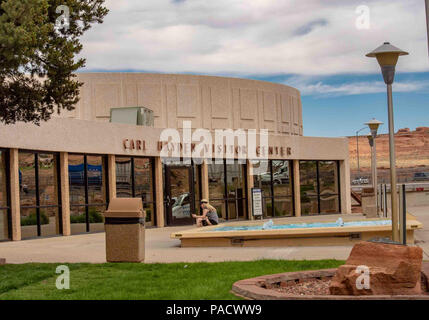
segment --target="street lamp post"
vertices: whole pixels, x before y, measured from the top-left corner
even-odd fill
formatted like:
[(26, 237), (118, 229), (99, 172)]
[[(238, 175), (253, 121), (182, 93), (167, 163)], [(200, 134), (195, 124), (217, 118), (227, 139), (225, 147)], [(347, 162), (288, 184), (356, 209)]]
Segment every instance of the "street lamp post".
[(428, 39), (427, 37), (428, 43), (428, 54), (429, 52), (429, 0), (425, 0), (426, 8), (426, 27), (428, 35)]
[(375, 203), (377, 210), (377, 215), (378, 213), (378, 189), (377, 174), (376, 151), (376, 139), (379, 126), (383, 124), (382, 122), (377, 120), (373, 118), (373, 119), (366, 123), (365, 123), (369, 128), (371, 133), (368, 136), (369, 143), (371, 148), (371, 161), (372, 177), (372, 181), (375, 197)]
[(399, 223), (398, 199), (396, 181), (397, 183), (395, 154), (394, 133), (393, 100), (392, 93), (392, 85), (394, 81), (395, 69), (399, 56), (403, 55), (407, 55), (409, 54), (395, 47), (388, 42), (385, 42), (384, 44), (365, 56), (370, 57), (375, 57), (380, 65), (383, 77), (387, 87), (388, 108), (389, 130), (389, 145), (390, 167), (391, 200), (392, 228), (392, 240), (399, 242), (399, 228), (398, 221)]
[(356, 132), (356, 136), (357, 152), (357, 164), (358, 174), (358, 178), (360, 178), (360, 167), (359, 150), (359, 135), (358, 137), (359, 132), (360, 132), (365, 129), (367, 128), (365, 127), (362, 128), (357, 131)]

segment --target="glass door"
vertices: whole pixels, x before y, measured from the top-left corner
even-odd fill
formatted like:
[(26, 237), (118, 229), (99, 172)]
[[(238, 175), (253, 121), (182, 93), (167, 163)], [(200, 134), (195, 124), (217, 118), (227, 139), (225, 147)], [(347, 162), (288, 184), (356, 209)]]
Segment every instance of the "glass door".
[(193, 224), (192, 212), (195, 212), (195, 196), (193, 180), (193, 173), (192, 166), (169, 166), (167, 165), (165, 169), (166, 189), (166, 199), (165, 199), (167, 211), (167, 225), (182, 225)]
[(236, 161), (232, 164), (226, 163), (226, 195), (228, 206), (228, 220), (245, 219), (247, 210), (246, 205), (247, 204), (246, 197), (246, 183), (245, 179), (246, 175), (246, 171), (245, 165), (240, 164)]

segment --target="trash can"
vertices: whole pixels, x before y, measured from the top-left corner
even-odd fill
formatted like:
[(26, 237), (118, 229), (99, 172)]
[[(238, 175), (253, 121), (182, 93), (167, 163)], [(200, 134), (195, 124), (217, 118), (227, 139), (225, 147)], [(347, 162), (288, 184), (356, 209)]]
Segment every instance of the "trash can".
[(140, 262), (144, 260), (145, 240), (145, 230), (144, 225), (145, 217), (145, 213), (143, 209), (142, 200), (139, 198), (115, 198), (110, 201), (108, 210), (104, 213), (105, 220), (106, 254), (106, 260), (109, 262)]

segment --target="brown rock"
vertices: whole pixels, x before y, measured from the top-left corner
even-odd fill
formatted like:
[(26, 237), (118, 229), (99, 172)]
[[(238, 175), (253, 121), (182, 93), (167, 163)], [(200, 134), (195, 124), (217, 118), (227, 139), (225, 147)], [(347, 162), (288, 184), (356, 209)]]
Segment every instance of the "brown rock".
[(396, 132), (399, 133), (410, 133), (411, 132), (409, 128), (403, 128), (401, 129), (400, 129)]
[(2, 265), (6, 264), (6, 259), (4, 258), (0, 258), (0, 265)]
[[(339, 267), (331, 282), (330, 291), (331, 295), (406, 295), (421, 294), (421, 273), (423, 253), (422, 248), (398, 245), (368, 242), (360, 242), (354, 246), (350, 255), (345, 265)], [(369, 268), (369, 289), (364, 288), (358, 289), (356, 282), (357, 278), (363, 274), (355, 272), (358, 266), (365, 266)]]

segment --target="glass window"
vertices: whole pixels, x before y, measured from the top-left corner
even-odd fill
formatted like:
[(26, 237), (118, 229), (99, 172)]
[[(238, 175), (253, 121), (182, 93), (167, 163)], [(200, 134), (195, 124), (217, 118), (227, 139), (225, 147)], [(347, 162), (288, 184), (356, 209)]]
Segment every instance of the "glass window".
[(279, 161), (275, 160), (277, 161), (272, 161), (273, 181), (274, 197), (288, 197), (292, 196), (292, 182), (290, 178), (290, 165), (289, 161)]
[(154, 175), (153, 160), (150, 158), (141, 158), (135, 157), (132, 162), (134, 166), (133, 170), (134, 174), (134, 197), (141, 197), (142, 199), (144, 209), (146, 212), (146, 221), (147, 225), (154, 225), (155, 217), (155, 211), (154, 188), (153, 173)]
[(273, 201), (272, 197), (265, 197), (267, 198), (263, 198), (264, 208), (264, 212), (263, 210), (264, 217), (273, 217), (273, 207), (272, 205)]
[(69, 154), (69, 182), (70, 204), (85, 204), (85, 176), (84, 157), (83, 155), (79, 155)]
[(300, 177), (301, 195), (310, 196), (317, 196), (317, 161), (300, 161)]
[(288, 216), (292, 216), (294, 215), (293, 208), (293, 201), (292, 197), (284, 197), (280, 198), (274, 198), (274, 213), (275, 217)]
[(61, 233), (60, 203), (58, 193), (58, 182), (59, 180), (57, 166), (57, 154), (33, 152), (19, 152), (19, 159), (20, 198), (21, 214), (21, 231), (23, 239), (38, 236), (56, 235)]
[(320, 190), (320, 194), (338, 194), (338, 169), (336, 161), (319, 161), (319, 174)]
[(8, 172), (7, 165), (8, 161), (7, 160), (8, 153), (4, 150), (0, 150), (0, 240), (5, 240), (9, 239), (9, 206), (8, 199), (7, 170)]
[(264, 209), (264, 216), (267, 217), (291, 216), (294, 214), (293, 205), (293, 188), (291, 172), (291, 163), (287, 160), (271, 160), (267, 161), (261, 161), (253, 166), (254, 176), (253, 175), (254, 187), (262, 189), (263, 193)]
[(0, 241), (9, 239), (9, 230), (8, 213), (8, 209), (0, 209)]
[(43, 236), (59, 234), (60, 225), (59, 212), (58, 181), (56, 155), (52, 154), (44, 154), (40, 153), (38, 156), (39, 165), (38, 174), (39, 203), (40, 207), (40, 216), (48, 222), (47, 224), (43, 223), (41, 230)]
[(213, 164), (208, 164), (208, 172), (209, 188), (209, 192), (210, 200), (217, 200), (224, 199), (225, 177), (224, 166), (223, 162), (222, 164), (211, 163)]
[(88, 204), (106, 204), (106, 191), (105, 181), (104, 177), (106, 176), (104, 170), (103, 161), (103, 157), (99, 156), (87, 156), (87, 168), (88, 190)]
[(320, 212), (323, 213), (339, 213), (339, 199), (338, 195), (321, 195), (320, 198)]
[(202, 195), (201, 174), (201, 165), (195, 165), (193, 166), (194, 174), (193, 172), (194, 182), (195, 204), (195, 207), (194, 205), (195, 211), (194, 209), (195, 214), (200, 215), (200, 200), (202, 199)]
[(247, 203), (246, 176), (246, 166), (235, 161), (234, 162), (224, 160), (222, 164), (216, 163), (215, 162), (208, 164), (209, 192), (210, 203), (216, 203), (220, 210), (219, 216), (226, 220), (244, 218), (247, 216)]
[(259, 162), (253, 165), (253, 170), (254, 174), (253, 177), (254, 183), (254, 187), (262, 190), (264, 198), (265, 197), (270, 197), (272, 196), (271, 191), (272, 191), (271, 184), (271, 172), (270, 165), (269, 161), (259, 161)]
[(133, 197), (132, 174), (132, 159), (129, 157), (116, 157), (116, 191), (117, 197), (122, 197), (129, 198)]
[(301, 207), (302, 215), (307, 215), (325, 213), (339, 213), (340, 209), (339, 201), (339, 194), (338, 173), (339, 175), (338, 161), (300, 161), (301, 203)]
[(134, 163), (135, 185), (135, 197), (141, 197), (144, 203), (149, 203), (153, 201), (153, 190), (152, 175), (153, 171), (152, 166), (151, 159), (145, 158), (134, 158)]
[(154, 183), (153, 179), (154, 171), (152, 158), (132, 157), (116, 157), (116, 191), (117, 197), (129, 198), (136, 197), (142, 197), (143, 206), (146, 212), (146, 222), (148, 226), (155, 224), (155, 214)]
[(308, 215), (317, 214), (319, 213), (318, 204), (318, 198), (315, 196), (308, 196), (304, 193), (302, 193), (301, 196), (301, 214), (304, 215)]
[(70, 212), (71, 234), (77, 234), (87, 232), (93, 232), (104, 231), (104, 213), (107, 207), (107, 186), (106, 157), (97, 155), (83, 155), (69, 154), (69, 181), (70, 203)]

